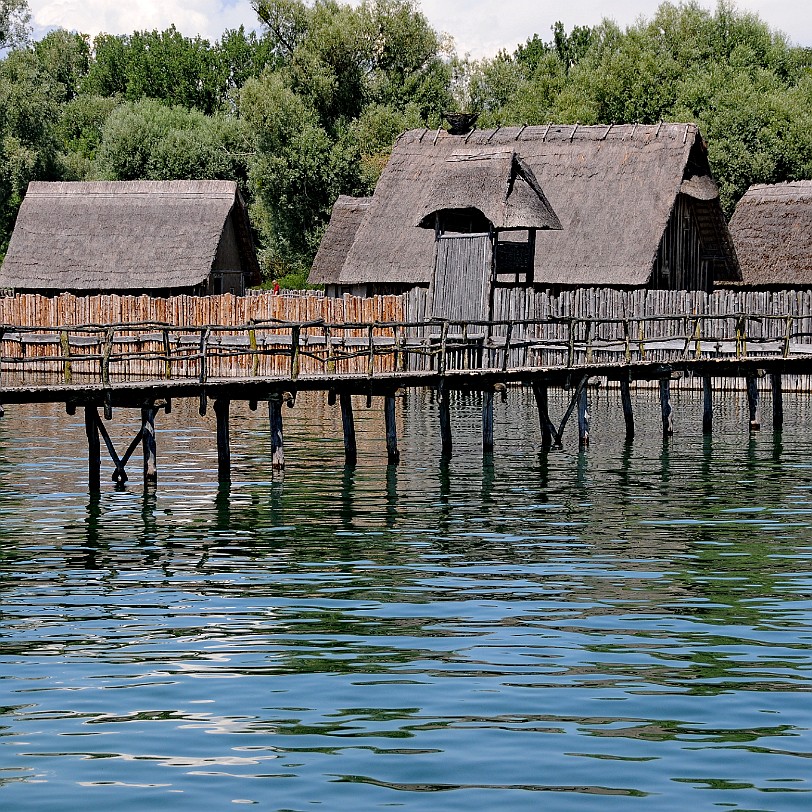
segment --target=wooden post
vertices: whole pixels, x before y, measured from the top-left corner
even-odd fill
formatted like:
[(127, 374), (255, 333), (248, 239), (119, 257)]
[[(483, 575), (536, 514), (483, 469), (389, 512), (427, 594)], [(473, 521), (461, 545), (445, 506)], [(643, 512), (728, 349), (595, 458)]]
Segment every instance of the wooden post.
[(230, 401), (226, 399), (217, 399), (214, 403), (214, 409), (216, 417), (216, 432), (218, 467), (218, 483), (227, 483), (231, 481), (230, 468), (230, 446), (229, 419)]
[(440, 426), (441, 442), (441, 453), (443, 457), (450, 457), (452, 454), (452, 442), (449, 395), (445, 380), (441, 380), (438, 389), (438, 399)]
[(493, 389), (483, 392), (482, 417), (483, 447), (483, 454), (489, 454), (493, 453), (494, 447), (494, 396)]
[(664, 436), (671, 436), (673, 433), (673, 412), (670, 395), (670, 378), (662, 378), (659, 382), (662, 422)]
[(271, 440), (272, 468), (277, 470), (281, 470), (285, 468), (284, 457), (283, 434), (282, 407), (282, 395), (279, 393), (274, 393), (269, 398), (268, 403)]
[(101, 465), (100, 442), (98, 428), (98, 414), (96, 406), (85, 406), (85, 428), (88, 441), (88, 481), (89, 491), (94, 494), (100, 492), (100, 471)]
[(588, 410), (589, 406), (587, 388), (584, 384), (580, 389), (578, 400), (578, 421), (579, 447), (583, 449), (589, 446), (589, 423), (590, 415)]
[(546, 384), (538, 381), (532, 382), (532, 388), (537, 407), (542, 438), (542, 450), (551, 450), (556, 432), (549, 415), (549, 403), (548, 388)]
[(145, 483), (157, 481), (157, 463), (156, 444), (154, 420), (155, 420), (155, 407), (146, 407), (141, 409), (142, 437), (143, 461), (143, 474)]
[(626, 432), (626, 440), (629, 441), (633, 439), (635, 435), (635, 430), (633, 410), (630, 392), (630, 382), (626, 379), (620, 379), (620, 388), (622, 407), (624, 417)]
[(354, 465), (357, 461), (357, 448), (351, 394), (342, 391), (339, 396), (342, 419), (342, 423), (344, 439), (345, 457), (345, 461), (347, 465)]
[(754, 375), (747, 375), (746, 379), (747, 387), (747, 395), (749, 411), (749, 430), (752, 432), (760, 430), (759, 394), (757, 384), (757, 377)]
[(712, 434), (713, 418), (712, 387), (712, 378), (709, 376), (703, 376), (703, 421), (702, 426), (703, 430), (703, 434), (707, 435)]
[(387, 394), (385, 398), (384, 410), (386, 431), (386, 436), (387, 458), (388, 464), (397, 464), (400, 457), (397, 442), (397, 430), (395, 416), (395, 398), (393, 394)]
[(783, 426), (783, 404), (782, 381), (781, 373), (771, 373), (772, 396), (773, 426), (773, 431), (781, 431)]

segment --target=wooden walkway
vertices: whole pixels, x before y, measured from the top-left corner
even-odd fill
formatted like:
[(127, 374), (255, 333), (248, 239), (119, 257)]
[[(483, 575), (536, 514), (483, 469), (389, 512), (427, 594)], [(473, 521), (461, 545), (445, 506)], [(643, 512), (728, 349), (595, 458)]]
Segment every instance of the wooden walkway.
[[(657, 316), (628, 319), (565, 317), (497, 322), (383, 321), (332, 323), (321, 321), (259, 321), (237, 326), (182, 327), (156, 322), (69, 326), (50, 328), (0, 325), (0, 401), (4, 404), (62, 402), (70, 414), (84, 408), (89, 448), (90, 489), (98, 489), (101, 440), (114, 464), (113, 481), (126, 482), (125, 467), (140, 443), (143, 448), (145, 481), (157, 478), (154, 419), (177, 398), (197, 398), (203, 415), (211, 401), (217, 417), (217, 439), (220, 479), (230, 479), (228, 422), (230, 401), (268, 402), (274, 468), (284, 467), (282, 404), (293, 405), (298, 391), (324, 390), (331, 403), (340, 401), (347, 461), (354, 463), (357, 453), (350, 396), (384, 397), (388, 460), (393, 463), (399, 459), (394, 415), (396, 391), (414, 386), (437, 389), (443, 454), (452, 453), (448, 392), (455, 389), (483, 391), (483, 450), (493, 451), (493, 397), (512, 383), (532, 386), (537, 401), (543, 447), (560, 446), (566, 421), (577, 413), (581, 446), (589, 443), (588, 381), (597, 377), (618, 383), (628, 437), (635, 434), (630, 385), (638, 381), (656, 382), (660, 390), (664, 434), (672, 431), (671, 380), (687, 375), (702, 383), (705, 401), (703, 430), (712, 430), (714, 380), (737, 379), (747, 388), (751, 429), (759, 428), (759, 382), (768, 379), (773, 392), (773, 424), (779, 428), (782, 420), (782, 376), (812, 373), (812, 335), (804, 330), (806, 316), (733, 313), (729, 314)], [(119, 457), (98, 410), (109, 421), (116, 407), (141, 409), (141, 430)], [(557, 425), (549, 416), (548, 387), (565, 387), (571, 394), (569, 405)]]

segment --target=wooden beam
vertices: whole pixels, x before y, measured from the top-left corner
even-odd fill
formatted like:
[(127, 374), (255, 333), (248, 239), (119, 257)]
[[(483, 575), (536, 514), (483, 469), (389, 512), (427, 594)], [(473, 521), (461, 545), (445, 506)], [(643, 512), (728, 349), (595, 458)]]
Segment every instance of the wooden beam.
[(748, 408), (749, 410), (749, 430), (752, 432), (760, 430), (760, 420), (759, 397), (757, 382), (757, 378), (754, 374), (746, 376)]
[(549, 397), (547, 384), (535, 380), (532, 384), (532, 388), (536, 403), (542, 438), (542, 450), (548, 450), (552, 447), (554, 438), (556, 437), (556, 429), (550, 418), (549, 411)]
[(229, 430), (230, 416), (230, 401), (226, 399), (217, 399), (214, 403), (214, 409), (216, 417), (216, 431), (218, 466), (218, 482), (227, 483), (231, 481), (230, 434)]
[(671, 404), (670, 385), (670, 378), (660, 378), (659, 384), (663, 433), (664, 437), (673, 435), (673, 409)]
[(493, 453), (494, 447), (494, 394), (493, 389), (483, 392), (482, 418), (483, 454), (489, 454)]
[(441, 379), (437, 390), (438, 398), (440, 428), (441, 440), (441, 453), (443, 457), (451, 457), (453, 448), (451, 428), (449, 392), (445, 380)]
[(285, 468), (284, 455), (282, 405), (283, 399), (281, 393), (274, 393), (268, 398), (269, 424), (271, 438), (272, 469), (281, 470)]
[(578, 410), (578, 423), (579, 445), (581, 449), (588, 447), (589, 443), (589, 418), (590, 420), (588, 394), (587, 385), (579, 386), (578, 402), (577, 406)]
[(783, 404), (782, 377), (780, 372), (771, 374), (772, 397), (773, 427), (773, 431), (781, 431), (783, 427)]
[(141, 409), (142, 438), (143, 460), (143, 474), (145, 483), (157, 481), (157, 461), (155, 427), (154, 423), (156, 411), (154, 407), (146, 407)]
[(385, 395), (384, 410), (386, 434), (387, 460), (389, 464), (398, 464), (400, 457), (397, 442), (397, 432), (395, 406), (395, 398), (393, 394)]
[(357, 447), (351, 394), (342, 391), (339, 396), (342, 420), (342, 424), (346, 465), (354, 465), (357, 461)]
[(620, 379), (620, 389), (622, 408), (625, 422), (626, 440), (631, 441), (635, 435), (635, 430), (633, 410), (630, 392), (630, 385), (629, 381), (625, 379)]
[(704, 436), (712, 433), (713, 421), (712, 379), (710, 376), (703, 376), (703, 420), (702, 427)]
[(96, 406), (85, 406), (85, 429), (88, 442), (88, 483), (89, 491), (94, 494), (100, 492), (100, 479), (101, 455), (100, 442), (98, 428), (98, 422), (99, 418)]

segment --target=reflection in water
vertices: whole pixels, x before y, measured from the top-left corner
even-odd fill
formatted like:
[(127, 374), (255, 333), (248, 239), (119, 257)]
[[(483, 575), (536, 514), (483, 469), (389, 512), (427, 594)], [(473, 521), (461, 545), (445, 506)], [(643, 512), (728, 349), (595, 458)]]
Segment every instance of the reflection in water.
[(624, 425), (617, 405), (596, 396), (590, 449), (579, 453), (573, 428), (560, 451), (541, 451), (533, 396), (513, 391), (509, 404), (496, 404), (496, 455), (482, 455), (479, 399), (461, 397), (453, 410), (454, 458), (439, 459), (436, 404), (416, 393), (403, 402), (402, 465), (385, 466), (379, 410), (358, 413), (359, 465), (344, 466), (339, 418), (300, 393), (296, 420), (287, 428), (285, 481), (266, 468), (269, 441), (263, 420), (233, 406), (232, 484), (217, 487), (212, 424), (179, 405), (162, 435), (162, 476), (157, 488), (132, 481), (88, 500), (81, 465), (81, 428), (57, 412), (15, 410), (2, 426), (0, 513), (0, 800), (7, 809), (73, 810), (92, 797), (93, 808), (224, 808), (250, 802), (263, 808), (352, 810), (401, 805), (413, 810), (482, 809), (538, 810), (540, 790), (555, 810), (627, 809), (631, 798), (652, 808), (802, 809), (809, 805), (811, 645), (812, 440), (807, 435), (809, 401), (788, 398), (783, 436), (764, 431), (748, 438), (739, 415), (719, 410), (712, 439), (679, 427), (700, 425), (701, 395), (680, 398), (678, 432), (664, 443), (656, 391), (641, 408), (634, 444), (602, 428)]

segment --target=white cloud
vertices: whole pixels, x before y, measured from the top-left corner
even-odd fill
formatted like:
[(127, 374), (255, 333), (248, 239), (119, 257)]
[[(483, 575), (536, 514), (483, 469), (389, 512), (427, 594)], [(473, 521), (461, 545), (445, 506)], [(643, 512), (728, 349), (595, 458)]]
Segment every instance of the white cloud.
[(99, 33), (124, 34), (139, 30), (163, 30), (174, 24), (179, 31), (188, 36), (200, 35), (211, 40), (218, 39), (226, 29), (238, 28), (241, 23), (250, 29), (257, 27), (258, 21), (248, 0), (161, 0), (126, 0), (120, 3), (112, 3), (107, 0), (28, 0), (34, 22), (38, 28), (62, 27), (94, 36)]
[[(512, 50), (535, 33), (547, 41), (551, 38), (551, 26), (560, 19), (568, 30), (577, 25), (595, 25), (607, 16), (622, 26), (629, 25), (641, 16), (651, 18), (659, 5), (659, 0), (575, 0), (559, 4), (537, 2), (533, 0), (422, 0), (422, 10), (435, 28), (453, 36), (461, 53), (470, 52), (473, 57), (491, 56), (501, 48)], [(35, 23), (41, 29), (60, 26), (92, 35), (101, 32), (124, 34), (137, 30), (166, 29), (171, 23), (188, 36), (199, 34), (211, 40), (217, 39), (227, 28), (236, 28), (242, 23), (249, 29), (258, 28), (257, 18), (248, 0), (125, 0), (119, 3), (108, 0), (29, 0)], [(795, 0), (738, 0), (738, 9), (756, 12), (772, 27), (783, 31), (797, 44), (812, 46), (812, 3)], [(699, 0), (702, 6), (713, 10), (717, 0)], [(353, 5), (358, 5), (359, 0), (351, 0)]]

